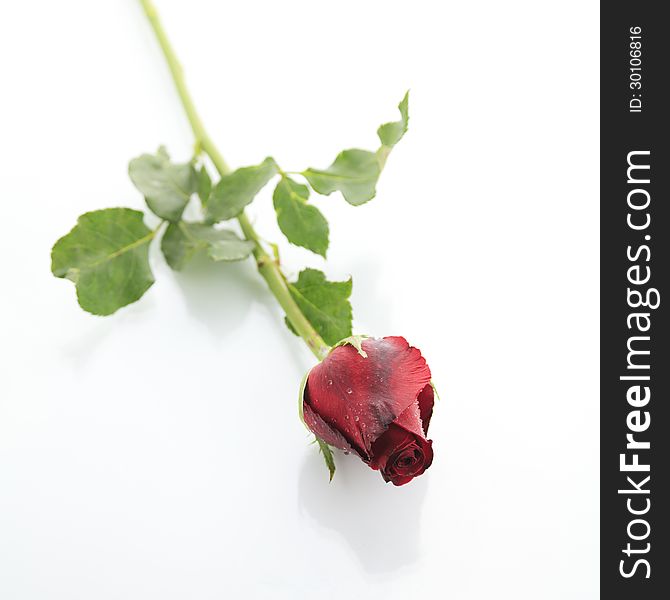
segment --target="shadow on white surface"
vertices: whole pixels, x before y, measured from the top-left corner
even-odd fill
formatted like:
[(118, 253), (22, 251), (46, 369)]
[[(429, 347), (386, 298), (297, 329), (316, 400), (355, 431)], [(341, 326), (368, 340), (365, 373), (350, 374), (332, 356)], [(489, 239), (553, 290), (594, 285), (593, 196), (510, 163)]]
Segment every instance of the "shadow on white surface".
[(395, 571), (399, 568), (414, 563), (420, 557), (420, 534), (421, 512), (427, 489), (427, 478), (420, 477), (405, 486), (397, 487), (385, 483), (378, 472), (372, 471), (356, 457), (343, 455), (340, 451), (336, 456), (337, 470), (333, 482), (328, 484), (326, 467), (320, 454), (312, 446), (303, 464), (299, 480), (299, 502), (301, 513), (306, 513), (322, 528), (335, 531), (345, 540), (365, 570), (370, 573), (383, 573)]
[[(62, 348), (63, 355), (77, 368), (82, 368), (94, 358), (98, 349), (102, 347), (116, 331), (121, 330), (125, 327), (131, 329), (146, 321), (147, 316), (156, 310), (157, 302), (151, 290), (138, 301), (123, 308), (113, 315), (101, 317), (84, 313), (84, 318), (87, 322), (86, 326), (76, 331), (72, 338), (63, 343)], [(69, 301), (76, 303), (73, 290), (73, 298)]]
[(230, 334), (243, 322), (253, 303), (258, 302), (271, 307), (271, 297), (265, 288), (264, 283), (257, 275), (251, 261), (222, 264), (214, 264), (199, 256), (181, 272), (172, 274), (184, 299), (189, 314), (201, 323), (215, 338), (221, 338)]

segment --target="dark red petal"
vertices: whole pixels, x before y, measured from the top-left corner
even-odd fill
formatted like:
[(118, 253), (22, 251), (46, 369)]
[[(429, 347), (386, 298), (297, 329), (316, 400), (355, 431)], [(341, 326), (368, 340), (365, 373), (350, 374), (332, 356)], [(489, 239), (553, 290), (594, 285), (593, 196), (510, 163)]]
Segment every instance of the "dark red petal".
[(363, 350), (368, 354), (366, 359), (351, 345), (340, 346), (333, 349), (323, 362), (313, 368), (308, 377), (305, 398), (305, 405), (309, 404), (328, 426), (339, 431), (350, 444), (369, 454), (372, 445), (397, 417), (416, 401), (418, 395), (430, 382), (430, 370), (418, 349), (411, 347), (403, 337), (390, 337), (381, 339), (369, 338), (362, 343)]
[(418, 471), (422, 470), (424, 461), (424, 454), (416, 444), (412, 444), (398, 454), (394, 458), (393, 471), (399, 476), (415, 476)]
[[(388, 458), (384, 467), (380, 468), (383, 479), (387, 482), (391, 482), (395, 485), (403, 485), (415, 477), (420, 475), (429, 467), (432, 462), (433, 456), (431, 442), (414, 438), (414, 440), (393, 452)], [(375, 443), (375, 450), (382, 442), (382, 440), (394, 432), (403, 431), (393, 423), (386, 434)], [(409, 458), (415, 459), (406, 464), (402, 464), (402, 460)], [(396, 437), (400, 434), (394, 434)]]
[(415, 442), (415, 436), (411, 433), (401, 427), (391, 424), (385, 433), (378, 438), (373, 444), (371, 449), (372, 457), (370, 463), (371, 468), (384, 470), (390, 457)]
[(418, 399), (412, 404), (396, 418), (393, 424), (398, 426), (413, 434), (417, 438), (425, 439), (424, 431), (420, 414), (419, 404)]
[(420, 449), (424, 456), (423, 468), (412, 476), (417, 476), (424, 472), (432, 463), (433, 457), (432, 442), (425, 438), (419, 413), (418, 400), (408, 408), (389, 426), (387, 431), (375, 443), (372, 448), (373, 458), (371, 464), (378, 464), (380, 469), (392, 471), (394, 467), (388, 463), (389, 459), (395, 460), (406, 446), (414, 444)]
[(405, 485), (405, 484), (410, 482), (414, 477), (415, 476), (399, 476), (390, 480), (395, 486), (400, 486)]
[(329, 445), (333, 447), (339, 448), (347, 452), (352, 450), (351, 446), (343, 436), (336, 430), (327, 425), (319, 415), (314, 412), (306, 402), (303, 404), (303, 416), (305, 423), (311, 431)]
[(420, 417), (422, 422), (424, 434), (427, 437), (428, 428), (433, 411), (434, 401), (434, 391), (432, 384), (428, 384), (420, 393), (418, 397), (418, 402)]
[[(424, 473), (432, 464), (433, 458), (432, 442), (421, 438), (415, 438), (412, 442), (403, 448), (400, 448), (387, 458), (384, 467), (380, 467), (381, 472), (385, 481), (391, 482), (395, 485), (402, 485), (408, 482), (412, 479)], [(398, 468), (397, 462), (399, 458), (405, 455), (408, 450), (418, 451), (422, 456), (421, 462), (408, 469)], [(398, 429), (403, 429), (393, 423), (386, 434), (376, 442), (375, 449), (382, 439), (388, 435), (389, 433)]]

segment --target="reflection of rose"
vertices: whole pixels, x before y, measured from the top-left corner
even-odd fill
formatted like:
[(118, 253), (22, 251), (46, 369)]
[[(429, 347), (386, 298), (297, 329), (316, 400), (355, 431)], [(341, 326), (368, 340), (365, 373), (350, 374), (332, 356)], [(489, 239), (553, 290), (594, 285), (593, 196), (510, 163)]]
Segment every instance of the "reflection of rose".
[(410, 346), (403, 337), (387, 337), (382, 339), (368, 338), (362, 342), (363, 354), (350, 344), (335, 347), (323, 361), (312, 369), (308, 375), (303, 398), (304, 420), (308, 427), (327, 444), (349, 452), (356, 452), (371, 468), (380, 470), (384, 479), (398, 485), (403, 485), (422, 473), (430, 466), (433, 457), (432, 442), (426, 438), (434, 402), (430, 370), (419, 350)]

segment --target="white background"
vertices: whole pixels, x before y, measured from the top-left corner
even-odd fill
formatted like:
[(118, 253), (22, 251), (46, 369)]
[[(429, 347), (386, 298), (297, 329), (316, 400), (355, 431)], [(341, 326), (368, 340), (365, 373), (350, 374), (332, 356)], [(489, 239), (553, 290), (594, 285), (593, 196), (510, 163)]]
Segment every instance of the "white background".
[(273, 220), (269, 188), (248, 210), (263, 237), (281, 242), (284, 266), (292, 277), (306, 264), (324, 269), (332, 279), (354, 275), (353, 301), (357, 332), (404, 335), (425, 353), (442, 396), (431, 427), (436, 456), (430, 471), (407, 486), (395, 489), (353, 457), (337, 456), (338, 470), (333, 484), (296, 414), (298, 382), (313, 360), (287, 328), (252, 263), (196, 267), (176, 276), (154, 251), (155, 285), (140, 302), (106, 319), (79, 310), (71, 283), (50, 276), (49, 248), (88, 209), (144, 205), (126, 176), (128, 159), (165, 143), (176, 160), (190, 157), (192, 138), (160, 53), (136, 1), (4, 2), (0, 11), (0, 187), (2, 194), (0, 353), (0, 598), (7, 600), (409, 598), (544, 600), (593, 599), (598, 596), (598, 10), (596, 2), (365, 2), (156, 0), (205, 123), (232, 167), (255, 164), (270, 153), (287, 170), (327, 166), (339, 150), (350, 147), (376, 148), (376, 126), (397, 116), (396, 104), (410, 87), (411, 130), (389, 159), (374, 201), (356, 209), (336, 195), (314, 200), (332, 223), (329, 262), (285, 243)]

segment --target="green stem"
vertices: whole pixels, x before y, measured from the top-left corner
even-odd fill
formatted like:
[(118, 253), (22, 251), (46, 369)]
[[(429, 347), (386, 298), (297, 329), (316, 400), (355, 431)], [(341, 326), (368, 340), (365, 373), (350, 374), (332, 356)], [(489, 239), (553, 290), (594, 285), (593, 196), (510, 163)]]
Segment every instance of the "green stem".
[[(319, 360), (325, 358), (330, 348), (319, 335), (292, 298), (278, 264), (265, 252), (255, 231), (246, 215), (243, 211), (237, 218), (246, 238), (255, 244), (254, 255), (256, 259), (259, 272), (282, 308), (296, 331)], [(185, 83), (182, 69), (161, 23), (157, 12), (151, 0), (139, 0), (150, 23), (162, 50), (197, 143), (209, 157), (221, 176), (231, 172), (227, 164), (206, 131), (193, 102)]]

